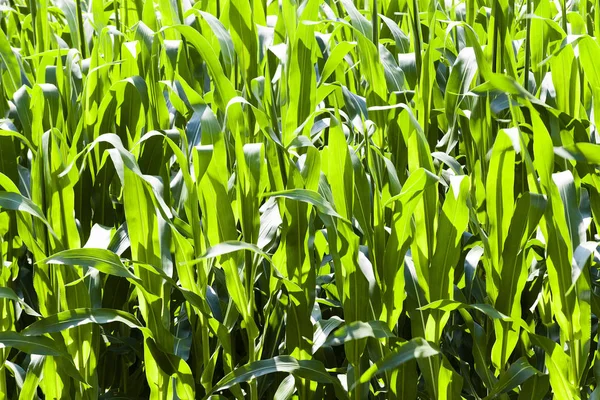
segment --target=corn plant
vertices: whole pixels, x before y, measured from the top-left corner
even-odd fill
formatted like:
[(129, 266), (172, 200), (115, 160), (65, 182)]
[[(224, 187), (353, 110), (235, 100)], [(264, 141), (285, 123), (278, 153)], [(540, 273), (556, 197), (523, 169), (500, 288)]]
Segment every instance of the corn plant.
[(600, 313), (600, 132), (600, 6), (594, 0), (170, 0), (0, 0), (0, 399), (466, 399), (600, 399), (600, 364), (598, 321)]

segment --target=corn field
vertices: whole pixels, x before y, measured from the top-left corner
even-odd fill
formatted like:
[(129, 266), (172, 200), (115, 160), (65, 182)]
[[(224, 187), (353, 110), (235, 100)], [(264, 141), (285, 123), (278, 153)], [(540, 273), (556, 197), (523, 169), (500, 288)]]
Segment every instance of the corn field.
[(61, 399), (396, 399), (543, 400), (600, 399), (600, 270), (600, 7), (597, 0), (37, 0), (0, 0), (0, 400)]

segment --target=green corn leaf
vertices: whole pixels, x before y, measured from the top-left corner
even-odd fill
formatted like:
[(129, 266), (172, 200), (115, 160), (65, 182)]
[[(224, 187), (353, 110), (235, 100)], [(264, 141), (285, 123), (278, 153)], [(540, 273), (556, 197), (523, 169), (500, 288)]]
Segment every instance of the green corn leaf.
[(467, 93), (477, 71), (477, 64), (474, 51), (468, 47), (462, 49), (453, 65), (446, 88), (445, 99), (445, 107), (446, 117), (451, 124), (454, 125), (457, 109)]
[(7, 96), (11, 97), (21, 86), (22, 82), (21, 77), (20, 66), (10, 45), (10, 43), (4, 31), (0, 30), (0, 59), (4, 68), (6, 68), (8, 77), (5, 82), (8, 86)]
[(600, 145), (589, 143), (576, 143), (566, 146), (560, 147), (556, 147), (554, 150), (555, 154), (562, 157), (566, 159), (592, 164), (600, 164)]
[(559, 345), (547, 338), (536, 335), (530, 335), (532, 343), (542, 348), (545, 352), (547, 361), (546, 364), (549, 374), (550, 384), (554, 393), (558, 396), (567, 396), (577, 398), (576, 389), (573, 384), (569, 380), (567, 371), (569, 367), (570, 361), (569, 357)]
[(330, 203), (323, 199), (319, 193), (304, 189), (292, 189), (284, 191), (278, 192), (273, 192), (265, 194), (266, 197), (281, 197), (299, 201), (305, 202), (314, 206), (323, 214), (338, 218), (344, 221), (345, 219), (334, 210)]
[(25, 379), (19, 395), (19, 399), (27, 400), (31, 400), (35, 399), (36, 393), (39, 385), (42, 378), (42, 372), (44, 364), (46, 360), (45, 356), (31, 355), (31, 360), (27, 368)]
[(0, 207), (10, 210), (24, 212), (29, 214), (36, 218), (48, 227), (49, 233), (58, 240), (58, 236), (54, 232), (50, 224), (37, 205), (27, 198), (17, 193), (11, 192), (0, 192)]
[(248, 380), (254, 378), (278, 372), (286, 372), (298, 377), (308, 379), (315, 382), (325, 383), (333, 385), (337, 396), (343, 399), (348, 398), (338, 380), (330, 375), (319, 361), (313, 360), (297, 360), (289, 356), (280, 356), (272, 359), (257, 361), (249, 365), (239, 368), (234, 372), (222, 378), (212, 390), (213, 393), (219, 391), (224, 390), (232, 386)]
[(498, 382), (492, 391), (488, 395), (485, 399), (492, 399), (504, 393), (509, 392), (529, 379), (539, 374), (539, 371), (532, 367), (525, 358), (520, 358), (509, 367), (507, 371), (500, 375)]
[(549, 387), (549, 380), (548, 375), (534, 375), (525, 382), (522, 386), (519, 396), (520, 400), (526, 399), (530, 399), (541, 400), (548, 393)]
[(127, 278), (134, 280), (140, 279), (128, 270), (117, 255), (109, 250), (89, 248), (74, 250), (65, 250), (43, 260), (39, 261), (40, 263), (51, 264), (77, 265), (96, 268), (98, 270), (107, 274)]
[(23, 334), (29, 336), (43, 335), (43, 334), (59, 332), (74, 327), (93, 323), (98, 324), (106, 324), (112, 322), (120, 322), (132, 328), (144, 329), (142, 324), (131, 314), (120, 310), (106, 309), (72, 309), (42, 319), (30, 325), (23, 330)]
[(370, 321), (366, 322), (358, 321), (354, 321), (340, 328), (324, 342), (323, 346), (335, 346), (340, 345), (352, 340), (358, 340), (369, 337), (380, 339), (389, 338), (394, 336), (387, 326), (382, 321)]
[(38, 317), (41, 315), (38, 313), (23, 300), (17, 296), (17, 294), (9, 287), (0, 287), (0, 298), (9, 299), (19, 304), (29, 316)]
[(21, 333), (13, 332), (0, 332), (0, 345), (2, 348), (13, 347), (27, 353), (34, 354), (52, 356), (64, 356), (65, 354), (52, 339), (42, 336), (35, 336), (25, 335)]
[(399, 349), (389, 354), (373, 365), (361, 376), (359, 382), (366, 383), (374, 376), (390, 369), (396, 368), (405, 363), (411, 360), (431, 357), (439, 354), (439, 350), (437, 350), (424, 340), (419, 338), (417, 338), (401, 345)]

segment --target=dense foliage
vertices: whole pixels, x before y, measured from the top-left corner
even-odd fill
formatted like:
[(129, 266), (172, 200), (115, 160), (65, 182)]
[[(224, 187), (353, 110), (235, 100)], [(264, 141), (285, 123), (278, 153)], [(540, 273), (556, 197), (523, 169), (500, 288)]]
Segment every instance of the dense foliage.
[(359, 399), (600, 399), (598, 231), (600, 210), (600, 9), (596, 0), (362, 0), (0, 0), (0, 399), (192, 399), (196, 398)]

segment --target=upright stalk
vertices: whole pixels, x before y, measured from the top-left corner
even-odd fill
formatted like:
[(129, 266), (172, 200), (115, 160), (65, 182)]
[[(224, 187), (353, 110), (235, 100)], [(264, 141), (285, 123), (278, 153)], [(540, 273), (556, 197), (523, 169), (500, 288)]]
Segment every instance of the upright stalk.
[[(80, 45), (80, 51), (83, 59), (87, 59), (87, 46), (84, 32), (83, 19), (83, 11), (81, 5), (81, 0), (76, 0), (75, 2), (76, 6), (76, 10), (78, 27), (78, 33)], [(119, 14), (115, 9), (115, 13)]]
[[(8, 398), (7, 396), (8, 392), (8, 391), (6, 383), (6, 367), (1, 365), (0, 370), (0, 400), (4, 400)], [(2, 350), (2, 352), (5, 352), (9, 350), (7, 350)], [(2, 355), (2, 358), (4, 358), (4, 355)]]
[(562, 17), (561, 21), (562, 23), (562, 27), (565, 33), (568, 34), (567, 27), (567, 8), (566, 1), (568, 0), (563, 0), (562, 3)]
[[(414, 47), (416, 67), (417, 84), (420, 84), (421, 71), (422, 67), (421, 52), (422, 54), (422, 36), (420, 24), (419, 11), (419, 6), (417, 0), (412, 0), (412, 15), (408, 14), (412, 19), (413, 30), (414, 40)], [(410, 5), (409, 8), (410, 11)]]
[[(527, 17), (526, 24), (526, 29), (525, 52), (525, 60), (523, 81), (523, 85), (526, 90), (530, 91), (529, 84), (529, 74), (531, 54), (531, 46), (530, 42), (531, 30), (531, 19)], [(531, 0), (526, 0), (526, 14), (529, 15), (531, 14)]]
[(595, 2), (594, 9), (595, 10), (594, 17), (594, 35), (596, 39), (596, 40), (600, 45), (600, 4), (596, 3)]
[[(253, 255), (251, 251), (246, 251), (244, 255), (245, 256), (246, 276), (246, 291), (248, 295), (248, 300), (249, 304), (248, 306), (250, 315), (253, 315), (254, 311), (254, 300), (253, 291), (254, 285), (253, 285), (255, 273)], [(246, 329), (248, 344), (248, 363), (256, 362), (255, 340), (250, 329)], [(251, 400), (258, 400), (258, 388), (256, 379), (252, 379), (249, 383)]]

